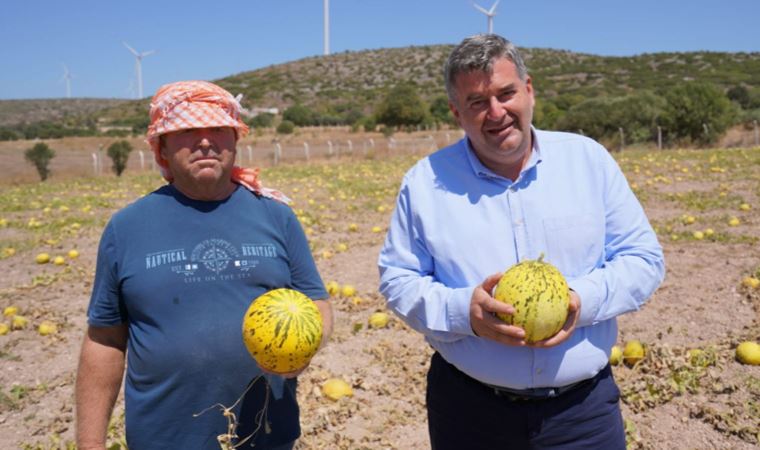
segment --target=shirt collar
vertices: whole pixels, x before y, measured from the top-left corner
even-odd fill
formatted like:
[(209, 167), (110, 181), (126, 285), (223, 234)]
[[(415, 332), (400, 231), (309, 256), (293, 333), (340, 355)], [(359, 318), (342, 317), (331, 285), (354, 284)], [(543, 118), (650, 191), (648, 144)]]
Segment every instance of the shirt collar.
[[(478, 177), (511, 181), (495, 173), (483, 164), (479, 159), (472, 148), (469, 138), (465, 135), (464, 142), (466, 156), (469, 162), (474, 174)], [(535, 129), (531, 124), (532, 144), (532, 151), (528, 161), (521, 171), (520, 175), (516, 181), (523, 177), (523, 174), (530, 170), (542, 161), (543, 157)]]

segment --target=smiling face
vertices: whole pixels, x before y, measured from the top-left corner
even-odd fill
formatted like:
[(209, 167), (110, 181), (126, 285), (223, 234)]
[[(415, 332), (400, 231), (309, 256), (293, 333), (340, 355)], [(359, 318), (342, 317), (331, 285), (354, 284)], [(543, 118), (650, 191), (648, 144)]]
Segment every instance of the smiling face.
[(521, 80), (513, 62), (504, 57), (493, 61), (493, 69), (491, 73), (476, 71), (461, 73), (455, 79), (455, 98), (448, 104), (456, 120), (466, 133), (474, 151), (483, 164), (496, 173), (511, 179), (515, 180), (529, 156), (532, 147), (531, 126), (534, 104), (534, 96), (531, 78), (526, 75), (525, 80)]
[(167, 162), (169, 172), (173, 178), (173, 184), (187, 196), (200, 200), (217, 200), (225, 198), (234, 190), (234, 184), (231, 180), (231, 172), (234, 164), (236, 152), (236, 134), (234, 129), (230, 127), (188, 129), (169, 133), (162, 136), (161, 153), (162, 158)]

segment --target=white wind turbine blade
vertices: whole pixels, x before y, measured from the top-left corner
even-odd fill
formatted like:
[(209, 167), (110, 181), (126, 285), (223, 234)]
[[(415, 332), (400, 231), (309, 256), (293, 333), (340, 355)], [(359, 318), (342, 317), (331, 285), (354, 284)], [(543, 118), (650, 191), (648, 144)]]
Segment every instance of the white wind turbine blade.
[(139, 57), (139, 53), (125, 42), (123, 40), (123, 44), (135, 57)]
[(474, 8), (486, 15), (490, 15), (489, 11), (482, 7), (477, 4), (473, 3)]
[(152, 50), (148, 51), (140, 53), (140, 56), (141, 58), (156, 53), (156, 51), (155, 50)]
[(490, 9), (489, 11), (489, 15), (491, 16), (495, 15), (495, 11), (500, 1), (501, 0), (497, 0), (494, 4)]

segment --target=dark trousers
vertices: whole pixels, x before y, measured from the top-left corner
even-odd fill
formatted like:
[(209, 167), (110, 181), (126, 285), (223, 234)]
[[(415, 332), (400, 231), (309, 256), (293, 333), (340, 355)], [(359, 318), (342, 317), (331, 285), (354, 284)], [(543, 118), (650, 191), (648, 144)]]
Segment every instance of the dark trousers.
[(428, 422), (432, 450), (561, 449), (622, 450), (626, 448), (624, 427), (619, 405), (619, 392), (608, 365), (591, 383), (585, 384), (558, 397), (536, 400), (517, 400), (497, 395), (493, 389), (468, 376), (446, 361), (436, 352), (433, 356), (428, 374), (427, 397)]

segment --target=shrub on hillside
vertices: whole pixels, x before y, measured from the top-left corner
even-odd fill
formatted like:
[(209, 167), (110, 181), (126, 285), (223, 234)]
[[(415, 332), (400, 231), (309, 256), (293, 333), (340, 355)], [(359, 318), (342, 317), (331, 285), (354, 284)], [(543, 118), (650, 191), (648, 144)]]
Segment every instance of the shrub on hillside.
[(45, 181), (48, 177), (50, 173), (48, 166), (50, 162), (55, 156), (55, 151), (46, 144), (44, 143), (38, 143), (26, 150), (24, 154), (26, 160), (35, 166), (42, 181)]
[(436, 124), (455, 124), (455, 121), (448, 104), (448, 97), (445, 95), (439, 95), (432, 100), (430, 107), (430, 113)]
[(311, 126), (316, 124), (316, 114), (310, 109), (303, 105), (297, 104), (286, 109), (283, 113), (283, 120), (292, 122), (295, 126)]
[(379, 106), (376, 115), (378, 122), (391, 127), (408, 127), (420, 125), (429, 120), (429, 112), (427, 106), (420, 97), (415, 86), (407, 83), (397, 85), (389, 91)]
[(702, 144), (709, 144), (715, 142), (733, 122), (737, 117), (736, 109), (726, 95), (718, 88), (711, 84), (699, 82), (692, 82), (677, 86), (667, 91), (664, 95), (667, 105), (664, 112), (663, 121), (664, 127), (670, 137)]
[(284, 120), (277, 126), (276, 130), (278, 134), (291, 134), (295, 131), (295, 127), (294, 123), (288, 120)]
[(662, 97), (649, 92), (619, 97), (609, 97), (592, 98), (581, 102), (575, 105), (557, 121), (556, 125), (559, 129), (575, 132), (582, 130), (584, 134), (598, 140), (618, 139), (620, 128), (623, 128), (626, 143), (642, 142), (652, 140), (655, 135), (658, 121), (663, 114), (666, 103)]
[(245, 120), (246, 124), (254, 128), (267, 128), (273, 125), (274, 118), (274, 114), (269, 113), (261, 113), (249, 119)]
[(117, 176), (120, 176), (126, 168), (130, 152), (134, 149), (133, 148), (130, 143), (124, 140), (121, 140), (110, 145), (107, 150), (107, 154), (112, 161), (112, 169)]

